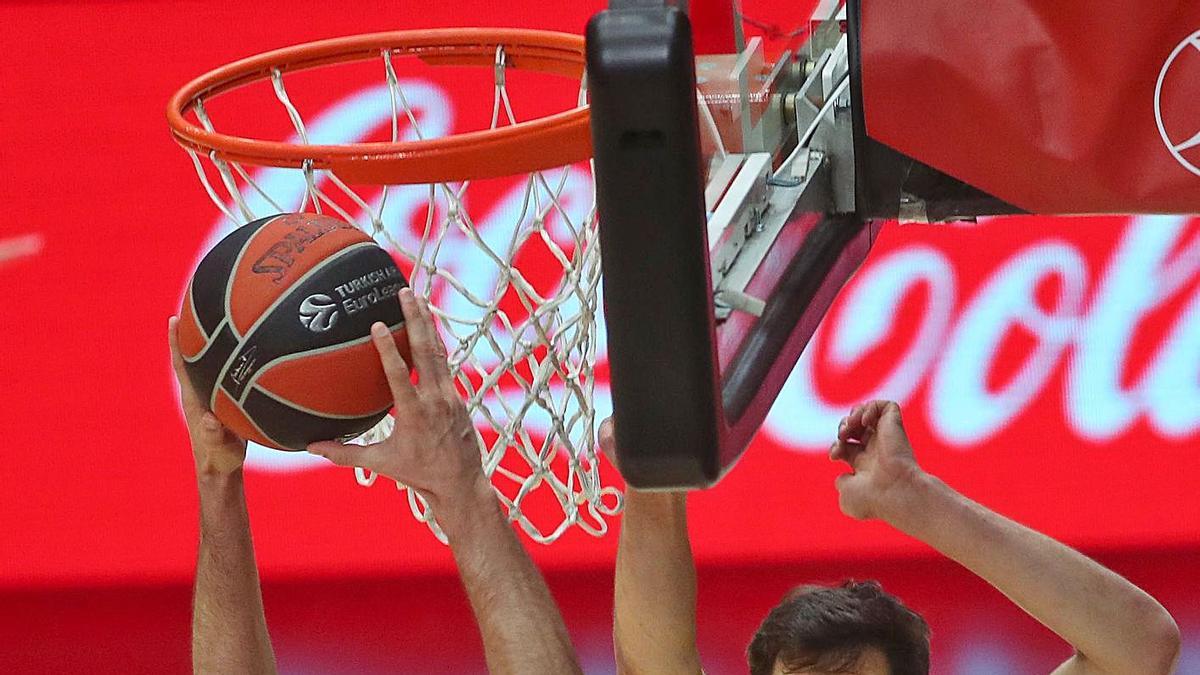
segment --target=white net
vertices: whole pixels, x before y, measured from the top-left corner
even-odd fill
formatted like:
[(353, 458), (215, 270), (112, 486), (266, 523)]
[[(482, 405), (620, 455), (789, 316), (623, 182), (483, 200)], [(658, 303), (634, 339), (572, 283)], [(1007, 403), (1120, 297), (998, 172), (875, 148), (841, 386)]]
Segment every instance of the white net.
[[(357, 225), (411, 266), (410, 284), (419, 295), (429, 299), (448, 349), (450, 366), (476, 424), (482, 464), (510, 516), (534, 540), (548, 544), (575, 526), (596, 537), (606, 533), (606, 519), (620, 510), (621, 496), (614, 487), (601, 485), (595, 446), (596, 413), (593, 406), (600, 265), (593, 183), (586, 166), (559, 167), (529, 174), (483, 218), (473, 218), (467, 206), (473, 183), (354, 187), (307, 162), (301, 169), (251, 168), (189, 150), (205, 190), (230, 221), (239, 224), (273, 213), (308, 210), (333, 214)], [(398, 78), (392, 52), (382, 51), (379, 65), (387, 83), (376, 91), (385, 97), (392, 142), (443, 136), (447, 129), (429, 129), (417, 107), (425, 83)], [(290, 95), (282, 72), (274, 71), (269, 84), (294, 129), (291, 141), (299, 145), (331, 143), (325, 124), (307, 124)], [(490, 129), (517, 123), (506, 84), (504, 50), (498, 48), (493, 78)], [(406, 491), (413, 515), (446, 541), (428, 504), (413, 490)], [(379, 441), (391, 431), (392, 418), (388, 417), (356, 443)], [(193, 108), (200, 125), (213, 132), (213, 120), (202, 100)], [(370, 487), (377, 477), (356, 469), (358, 483)], [(578, 105), (585, 101), (584, 83), (580, 84)]]

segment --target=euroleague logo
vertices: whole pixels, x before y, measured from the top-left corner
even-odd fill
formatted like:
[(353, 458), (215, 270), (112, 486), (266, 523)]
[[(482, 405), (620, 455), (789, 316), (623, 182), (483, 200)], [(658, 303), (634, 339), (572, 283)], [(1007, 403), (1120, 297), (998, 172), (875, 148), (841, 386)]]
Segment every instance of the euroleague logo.
[(306, 328), (315, 333), (321, 333), (333, 328), (338, 318), (337, 305), (331, 297), (318, 293), (305, 298), (299, 306), (299, 320)]
[[(1200, 120), (1200, 116), (1182, 114), (1180, 110), (1184, 102), (1194, 105), (1194, 101), (1200, 96), (1200, 29), (1187, 37), (1170, 53), (1158, 75), (1154, 95), (1155, 118), (1160, 137), (1170, 153), (1179, 164), (1192, 173), (1200, 177)], [(1172, 99), (1164, 102), (1164, 93)]]

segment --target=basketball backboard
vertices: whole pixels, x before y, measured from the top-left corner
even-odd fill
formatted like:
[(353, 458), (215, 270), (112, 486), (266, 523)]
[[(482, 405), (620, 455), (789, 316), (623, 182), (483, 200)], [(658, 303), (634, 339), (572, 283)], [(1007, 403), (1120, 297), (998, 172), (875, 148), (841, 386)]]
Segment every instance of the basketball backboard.
[(587, 36), (589, 87), (614, 414), (622, 474), (638, 488), (704, 487), (715, 483), (732, 467), (756, 432), (834, 296), (867, 255), (876, 227), (854, 215), (852, 123), (847, 91), (846, 41), (835, 20), (815, 31), (804, 54), (785, 53), (767, 58), (758, 39), (743, 40), (735, 2), (694, 2), (687, 8), (662, 2), (619, 0), (590, 21)]
[[(760, 423), (831, 300), (867, 254), (880, 218), (933, 223), (1001, 214), (1193, 213), (1200, 209), (1195, 166), (1195, 71), (1197, 9), (1173, 3), (1104, 9), (1070, 3), (1033, 15), (1019, 4), (986, 4), (971, 13), (946, 0), (821, 2), (798, 50), (765, 56), (757, 40), (743, 38), (737, 0), (679, 2), (617, 0), (588, 27), (589, 95), (604, 268), (614, 412), (623, 474), (636, 488), (709, 486), (729, 470)], [(1123, 48), (1098, 50), (1093, 45), (1111, 43)]]

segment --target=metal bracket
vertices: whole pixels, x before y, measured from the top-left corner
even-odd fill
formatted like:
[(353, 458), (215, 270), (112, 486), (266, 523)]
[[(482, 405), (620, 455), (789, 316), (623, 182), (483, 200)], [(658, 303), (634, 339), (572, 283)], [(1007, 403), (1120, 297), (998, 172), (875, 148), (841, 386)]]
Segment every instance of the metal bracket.
[(767, 153), (755, 153), (744, 156), (736, 174), (708, 220), (707, 228), (713, 284), (717, 287), (737, 256), (748, 236), (757, 229), (759, 221), (766, 208), (768, 193), (767, 181), (771, 171), (771, 155)]
[[(734, 311), (743, 311), (759, 317), (765, 305), (764, 300), (745, 293), (746, 289), (792, 215), (795, 205), (810, 191), (822, 189), (813, 179), (827, 158), (819, 151), (805, 149), (798, 153), (784, 175), (795, 179), (787, 182), (770, 178), (771, 188), (757, 218), (746, 222), (741, 229), (744, 233), (734, 254), (720, 276), (716, 276), (714, 264), (714, 304), (715, 316), (718, 321), (724, 320)], [(820, 195), (821, 201), (829, 202), (831, 195)]]

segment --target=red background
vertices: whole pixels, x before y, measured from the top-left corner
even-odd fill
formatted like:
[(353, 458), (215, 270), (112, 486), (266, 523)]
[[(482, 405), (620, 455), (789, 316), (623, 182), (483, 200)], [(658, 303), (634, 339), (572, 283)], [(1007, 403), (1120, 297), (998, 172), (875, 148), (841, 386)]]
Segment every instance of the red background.
[[(1200, 194), (1196, 189), (1196, 146), (1185, 143), (1199, 132), (1197, 97), (1200, 91), (1200, 5), (1183, 0), (1131, 4), (1126, 2), (1048, 3), (943, 2), (936, 0), (897, 3), (863, 1), (863, 93), (869, 135), (1026, 211), (1044, 213), (1117, 213), (1133, 211), (1193, 213), (1200, 209)], [(973, 146), (979, 151), (965, 154), (956, 149)], [(945, 102), (931, 110), (925, 103), (932, 100)], [(1179, 145), (1178, 157), (1166, 147)]]
[[(197, 538), (191, 461), (172, 390), (163, 332), (195, 260), (212, 234), (217, 214), (167, 131), (162, 109), (175, 87), (211, 67), (256, 51), (322, 37), (383, 29), (463, 25), (523, 25), (579, 32), (599, 3), (582, 3), (550, 11), (523, 0), (513, 3), (245, 3), (230, 7), (193, 3), (11, 3), (0, 6), (0, 34), (7, 51), (0, 63), (0, 194), (8, 214), (0, 228), (0, 320), (0, 427), (2, 435), (0, 545), (0, 656), (17, 670), (159, 672), (186, 667), (187, 594)], [(834, 308), (806, 358), (812, 373), (795, 379), (839, 411), (867, 395), (900, 397), (921, 463), (962, 491), (1014, 518), (1091, 552), (1157, 593), (1180, 616), (1190, 640), (1200, 628), (1193, 572), (1199, 559), (1200, 407), (1196, 340), (1181, 329), (1200, 295), (1200, 224), (1156, 219), (996, 219), (974, 228), (888, 225), (869, 260)], [(839, 470), (822, 458), (821, 426), (796, 426), (824, 419), (792, 387), (745, 458), (721, 485), (692, 499), (692, 532), (701, 571), (703, 644), (711, 672), (737, 672), (739, 653), (757, 619), (792, 582), (873, 575), (930, 615), (941, 672), (985, 673), (1048, 669), (1066, 650), (980, 582), (882, 525), (854, 523), (838, 514), (832, 480)], [(256, 545), (267, 588), (268, 613), (286, 670), (334, 672), (480, 670), (478, 644), (450, 645), (436, 627), (469, 623), (448, 552), (408, 515), (406, 504), (391, 487), (358, 488), (347, 471), (332, 468), (281, 474), (252, 469), (247, 481)], [(980, 339), (962, 327), (987, 290), (1040, 263), (1023, 253), (1054, 245), (1080, 259), (1082, 277), (1040, 276), (1029, 293), (1003, 295), (1021, 318), (1040, 310), (1065, 325), (1055, 357), (1008, 420), (972, 441), (954, 431), (963, 409), (937, 407), (938, 360), (881, 389), (937, 310), (947, 312), (947, 326), (929, 344), (939, 359)], [(1141, 290), (1164, 287), (1166, 275), (1116, 275), (1149, 246), (1142, 237), (1168, 230), (1177, 286), (1134, 324), (1126, 355), (1109, 364), (1137, 404), (1135, 417), (1095, 434), (1096, 391), (1071, 384), (1083, 346), (1101, 339), (1085, 320), (1100, 308), (1131, 305)], [(532, 550), (561, 600), (593, 673), (611, 669), (606, 639), (615, 536), (596, 540), (574, 531), (557, 544)], [(939, 299), (930, 283), (917, 283), (886, 312), (879, 332), (847, 363), (833, 357), (842, 332), (879, 317), (851, 314), (844, 300), (886, 263), (919, 253), (938, 259), (951, 278), (953, 297)], [(985, 390), (995, 393), (1013, 385), (1047, 334), (1017, 323), (997, 327), (998, 347), (986, 351)], [(784, 29), (807, 19), (790, 3), (746, 0), (746, 15)], [(1169, 385), (1148, 375), (1157, 365), (1180, 376)], [(1077, 280), (1078, 307), (1064, 298)], [(1185, 671), (1200, 672), (1192, 651)]]

